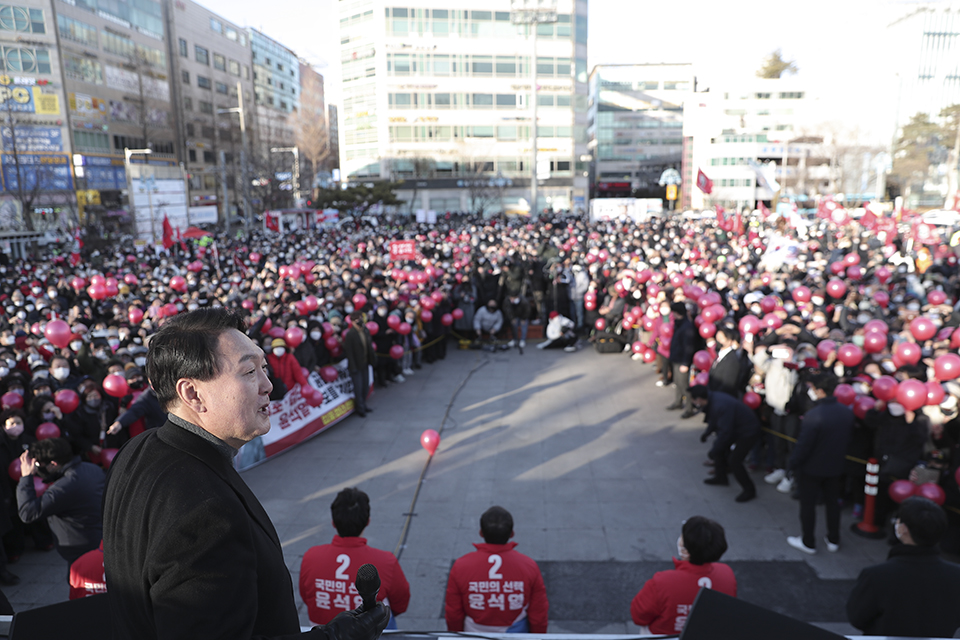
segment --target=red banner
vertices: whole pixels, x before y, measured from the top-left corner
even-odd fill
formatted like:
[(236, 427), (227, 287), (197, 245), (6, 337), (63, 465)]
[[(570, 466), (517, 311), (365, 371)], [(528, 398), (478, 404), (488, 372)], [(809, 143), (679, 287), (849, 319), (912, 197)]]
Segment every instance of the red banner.
[(702, 169), (698, 169), (697, 184), (698, 188), (704, 193), (711, 194), (713, 185), (712, 181), (705, 175)]
[(417, 246), (415, 240), (405, 240), (401, 241), (394, 241), (390, 243), (390, 255), (391, 261), (406, 260), (412, 260), (416, 259)]

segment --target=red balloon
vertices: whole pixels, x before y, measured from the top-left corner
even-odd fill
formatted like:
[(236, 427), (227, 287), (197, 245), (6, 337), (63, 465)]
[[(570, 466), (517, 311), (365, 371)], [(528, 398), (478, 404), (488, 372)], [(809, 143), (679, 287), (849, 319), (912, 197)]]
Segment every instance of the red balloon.
[(853, 409), (855, 416), (861, 420), (865, 419), (867, 412), (875, 408), (876, 404), (875, 399), (869, 396), (857, 396), (854, 402)]
[(24, 402), (23, 398), (20, 394), (9, 392), (0, 396), (0, 404), (4, 410), (10, 408), (15, 409), (19, 409), (23, 407)]
[(433, 312), (427, 309), (423, 309), (420, 314), (421, 320), (425, 323), (432, 322), (433, 316)]
[(759, 409), (761, 402), (761, 397), (756, 393), (751, 391), (744, 394), (743, 401), (748, 407), (754, 410)]
[(830, 272), (834, 275), (838, 275), (842, 274), (845, 270), (846, 266), (841, 262), (835, 262), (830, 265)]
[(872, 392), (877, 399), (888, 402), (896, 398), (899, 384), (897, 380), (893, 377), (884, 375), (875, 380), (872, 387)]
[(454, 320), (459, 320), (463, 318), (464, 316), (464, 312), (461, 308), (457, 308), (452, 310), (451, 314)]
[(425, 296), (420, 299), (420, 304), (425, 310), (432, 311), (436, 303), (431, 296)]
[(863, 269), (858, 265), (849, 266), (846, 270), (846, 276), (853, 280), (860, 280), (863, 275)]
[(876, 331), (869, 331), (864, 336), (864, 345), (863, 347), (866, 352), (871, 354), (883, 352), (887, 345), (887, 338), (886, 334)]
[(323, 394), (311, 387), (307, 387), (306, 389), (301, 389), (301, 395), (310, 407), (319, 407), (323, 402)]
[(642, 355), (647, 349), (646, 345), (645, 345), (640, 341), (636, 341), (632, 343), (631, 349), (633, 354), (638, 354)]
[(288, 346), (293, 349), (299, 346), (304, 341), (304, 332), (299, 326), (295, 326), (287, 329), (284, 334), (284, 338)]
[(909, 411), (915, 411), (926, 404), (927, 398), (927, 388), (920, 380), (908, 379), (899, 384), (897, 392), (896, 401)]
[(97, 300), (101, 300), (106, 297), (106, 287), (101, 284), (92, 284), (87, 288), (87, 292), (90, 298)]
[(338, 348), (340, 344), (338, 339), (335, 335), (331, 335), (326, 337), (324, 343), (328, 351), (333, 351)]
[(585, 299), (584, 303), (585, 310), (592, 311), (596, 310), (597, 304), (595, 300)]
[(811, 292), (809, 288), (805, 286), (800, 286), (793, 290), (792, 295), (794, 302), (809, 302), (811, 298)]
[(335, 347), (329, 351), (332, 358), (336, 361), (341, 360), (343, 355), (342, 348), (338, 342)]
[(948, 353), (938, 357), (935, 361), (934, 368), (937, 379), (943, 381), (953, 380), (960, 377), (960, 356), (953, 353)]
[(672, 321), (667, 323), (662, 323), (660, 327), (660, 336), (668, 338), (672, 338), (675, 328)]
[(319, 301), (317, 297), (313, 295), (308, 295), (304, 300), (306, 304), (308, 311), (312, 312), (317, 310), (319, 307)]
[(103, 276), (98, 274), (91, 277), (90, 280), (91, 285), (97, 285), (106, 286), (106, 280)]
[(772, 330), (775, 330), (779, 328), (783, 325), (783, 321), (779, 316), (774, 313), (769, 313), (765, 315), (762, 321), (765, 326)]
[(641, 284), (646, 284), (652, 277), (652, 273), (649, 269), (645, 269), (640, 271), (637, 275), (637, 282)]
[(187, 284), (185, 279), (181, 276), (175, 276), (170, 279), (169, 284), (170, 288), (181, 293), (187, 290)]
[(72, 337), (72, 333), (68, 324), (64, 320), (56, 319), (47, 323), (43, 332), (49, 342), (59, 348), (66, 348)]
[(42, 496), (45, 492), (48, 489), (49, 485), (43, 482), (38, 476), (34, 475), (33, 477), (33, 481), (35, 493), (38, 498)]
[(367, 302), (367, 299), (365, 295), (361, 293), (356, 293), (352, 298), (352, 302), (355, 310), (359, 310), (366, 306)]
[(886, 292), (882, 291), (877, 291), (873, 296), (875, 301), (883, 308), (887, 308), (889, 304), (889, 296)]
[(249, 253), (249, 258), (250, 262), (255, 264), (260, 262), (261, 257), (262, 257), (260, 253), (256, 252), (253, 252)]
[(643, 362), (648, 364), (653, 362), (656, 358), (656, 353), (652, 350), (648, 350), (643, 353)]
[(397, 328), (397, 331), (402, 335), (407, 335), (411, 333), (412, 329), (411, 325), (406, 322), (401, 322)]
[(709, 339), (713, 337), (716, 333), (716, 325), (711, 322), (705, 322), (699, 326), (699, 335), (704, 339)]
[(941, 305), (945, 303), (947, 298), (946, 294), (940, 290), (934, 290), (927, 294), (927, 300), (928, 304), (935, 305)]
[(100, 459), (100, 464), (104, 469), (108, 470), (112, 464), (116, 456), (120, 449), (114, 448), (105, 448), (101, 450)]
[(846, 285), (840, 280), (835, 279), (828, 282), (826, 288), (828, 295), (835, 299), (843, 297), (846, 292)]
[(137, 286), (139, 283), (137, 276), (131, 273), (127, 273), (129, 274), (124, 275), (123, 279), (126, 284), (130, 286)]
[(128, 308), (128, 319), (130, 323), (134, 325), (138, 324), (142, 321), (144, 314), (143, 310), (138, 307), (133, 306)]
[(952, 334), (950, 340), (950, 348), (955, 349), (960, 348), (960, 328), (957, 328)]
[(366, 327), (371, 336), (376, 336), (379, 331), (379, 325), (375, 322), (371, 321), (366, 323)]
[(708, 351), (704, 350), (700, 350), (694, 354), (693, 361), (694, 366), (701, 371), (709, 371), (714, 359)]
[(77, 409), (79, 405), (79, 396), (73, 389), (61, 389), (54, 394), (54, 403), (63, 413), (67, 414), (71, 413)]
[(299, 300), (294, 303), (294, 305), (298, 315), (303, 316), (309, 314), (309, 308), (307, 302), (304, 300)]
[(777, 307), (780, 301), (778, 297), (772, 295), (768, 295), (763, 298), (760, 302), (761, 310), (766, 314), (773, 312)]
[(940, 506), (944, 504), (946, 496), (944, 490), (937, 484), (932, 482), (928, 482), (922, 484), (916, 488), (914, 495), (928, 499)]
[(922, 342), (933, 338), (937, 331), (936, 326), (929, 318), (923, 317), (918, 317), (911, 321), (909, 326), (911, 333), (918, 342)]
[(606, 328), (606, 320), (602, 317), (597, 319), (595, 323), (595, 327), (597, 331), (604, 331)]
[(73, 277), (70, 282), (71, 286), (75, 291), (75, 292), (79, 293), (82, 288), (86, 285), (85, 279), (78, 277)]
[(881, 265), (875, 272), (876, 277), (881, 284), (885, 284), (892, 276), (892, 272), (887, 268)]
[(902, 342), (895, 348), (895, 356), (904, 362), (915, 366), (920, 360), (922, 353), (920, 346), (915, 343), (906, 342)]
[(705, 323), (715, 323), (718, 321), (723, 319), (726, 314), (725, 309), (719, 305), (712, 305), (702, 310), (702, 314)]
[(927, 390), (926, 405), (939, 405), (943, 400), (945, 396), (945, 393), (941, 385), (935, 380), (930, 380), (924, 384)]
[(125, 396), (129, 393), (129, 387), (124, 377), (119, 374), (110, 374), (104, 378), (102, 385), (105, 392), (109, 395), (116, 398), (121, 398)]
[(822, 361), (826, 361), (831, 354), (836, 351), (837, 347), (836, 343), (832, 340), (827, 339), (819, 342), (817, 346), (817, 356)]
[(35, 432), (35, 436), (37, 440), (41, 440), (60, 437), (61, 431), (57, 425), (51, 422), (45, 422), (38, 425)]
[(400, 345), (393, 345), (390, 349), (389, 353), (392, 359), (398, 360), (402, 358), (404, 354), (404, 348)]
[(19, 458), (14, 458), (10, 463), (8, 467), (8, 475), (14, 482), (18, 482), (21, 477), (21, 464)]
[(441, 324), (444, 326), (451, 326), (453, 323), (453, 317), (451, 313), (446, 313), (441, 316)]
[(387, 316), (387, 325), (392, 329), (397, 330), (400, 325), (403, 321), (397, 314), (392, 314)]
[(268, 335), (274, 339), (279, 338), (284, 338), (285, 333), (282, 327), (275, 326), (268, 331)]
[(849, 343), (841, 346), (837, 352), (837, 359), (845, 366), (850, 367), (854, 367), (860, 364), (863, 359), (863, 351), (856, 345)]
[(173, 303), (169, 303), (163, 306), (163, 312), (167, 317), (171, 317), (177, 315), (178, 311), (177, 305)]
[(440, 442), (440, 436), (438, 432), (432, 429), (427, 429), (422, 433), (420, 441), (423, 447), (431, 457), (434, 454), (438, 447)]
[(709, 372), (698, 372), (694, 377), (694, 386), (707, 386), (709, 382)]
[(739, 323), (739, 328), (742, 334), (755, 334), (759, 332), (763, 325), (759, 318), (751, 314), (752, 315), (747, 315), (742, 318)]
[(856, 253), (850, 253), (845, 255), (843, 261), (844, 265), (848, 266), (852, 266), (859, 265), (860, 261), (860, 256)]
[(840, 403), (848, 406), (852, 406), (856, 398), (856, 393), (852, 386), (845, 384), (840, 384), (835, 387), (834, 395)]
[(339, 376), (339, 370), (332, 366), (325, 366), (320, 369), (319, 374), (321, 378), (324, 382), (331, 383), (337, 380)]
[(254, 309), (254, 301), (249, 299), (244, 299), (241, 304), (242, 308), (246, 310), (251, 311)]
[(875, 319), (869, 321), (864, 325), (864, 329), (865, 333), (875, 332), (879, 332), (885, 335), (889, 332), (889, 326), (881, 320)]
[(895, 480), (889, 487), (888, 492), (892, 500), (898, 504), (911, 497), (915, 494), (917, 487), (914, 483), (908, 480)]

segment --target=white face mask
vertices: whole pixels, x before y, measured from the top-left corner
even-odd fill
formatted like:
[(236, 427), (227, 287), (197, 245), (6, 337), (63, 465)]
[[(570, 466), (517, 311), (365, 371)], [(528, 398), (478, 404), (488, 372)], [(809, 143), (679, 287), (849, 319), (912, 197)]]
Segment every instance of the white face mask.
[(23, 433), (24, 429), (23, 423), (16, 423), (9, 426), (5, 425), (4, 428), (6, 432), (10, 437), (15, 438), (19, 437)]
[(817, 401), (819, 398), (816, 392), (813, 388), (809, 388), (807, 392), (809, 399), (813, 401)]
[(146, 358), (144, 357), (138, 357), (134, 359), (134, 361), (137, 366), (141, 368), (145, 366), (146, 362)]
[(283, 348), (274, 348), (272, 351), (275, 356), (278, 357), (282, 357), (285, 353), (285, 349)]
[(65, 380), (69, 376), (70, 370), (69, 368), (60, 367), (51, 369), (51, 374), (56, 380), (61, 381)]
[(79, 351), (82, 347), (83, 343), (79, 341), (75, 341), (70, 343), (70, 348), (75, 352), (79, 352)]
[(317, 331), (311, 331), (310, 334), (311, 339), (315, 340), (319, 340), (321, 338), (322, 334), (321, 332)]

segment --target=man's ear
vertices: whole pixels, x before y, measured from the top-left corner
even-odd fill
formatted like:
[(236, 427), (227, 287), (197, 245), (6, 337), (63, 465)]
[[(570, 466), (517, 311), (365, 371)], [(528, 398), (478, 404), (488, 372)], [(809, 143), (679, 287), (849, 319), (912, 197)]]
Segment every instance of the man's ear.
[(182, 404), (188, 407), (196, 413), (201, 413), (205, 410), (199, 389), (195, 380), (187, 378), (182, 378), (177, 381), (176, 385), (177, 397)]

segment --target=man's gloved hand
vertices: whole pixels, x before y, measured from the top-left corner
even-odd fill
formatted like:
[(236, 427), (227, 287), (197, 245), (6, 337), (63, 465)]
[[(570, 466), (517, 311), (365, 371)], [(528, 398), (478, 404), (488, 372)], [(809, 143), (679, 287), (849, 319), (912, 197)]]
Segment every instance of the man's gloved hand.
[(363, 613), (360, 608), (354, 610), (341, 613), (335, 617), (332, 621), (320, 629), (324, 634), (327, 640), (377, 640), (389, 622), (390, 614), (388, 608), (379, 602), (376, 607)]
[(709, 435), (709, 431), (705, 431), (701, 434), (700, 438), (700, 442), (702, 443), (706, 443), (708, 439)]

